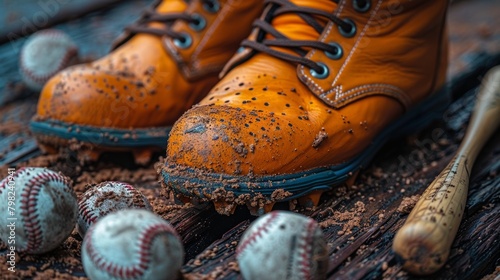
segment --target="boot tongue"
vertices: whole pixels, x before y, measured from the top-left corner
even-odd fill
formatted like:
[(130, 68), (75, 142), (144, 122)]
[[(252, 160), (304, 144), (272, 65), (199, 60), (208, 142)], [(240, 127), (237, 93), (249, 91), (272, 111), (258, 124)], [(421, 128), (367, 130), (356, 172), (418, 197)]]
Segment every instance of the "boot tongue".
[[(271, 23), (275, 28), (278, 31), (290, 39), (295, 40), (318, 40), (320, 34), (311, 26), (304, 21), (298, 14), (290, 13), (280, 15), (273, 19)], [(292, 3), (300, 7), (304, 7), (316, 9), (331, 13), (335, 11), (337, 4), (331, 0), (291, 0)], [(326, 25), (326, 19), (322, 17), (314, 17), (321, 25)]]
[[(155, 10), (159, 13), (162, 14), (181, 13), (185, 11), (187, 9), (187, 5), (186, 1), (182, 0), (174, 0), (168, 1), (164, 0), (157, 6)], [(161, 29), (166, 27), (163, 23), (156, 22), (152, 22), (147, 26)]]
[(157, 12), (162, 13), (172, 13), (183, 12), (187, 9), (187, 5), (186, 1), (182, 0), (175, 0), (167, 1), (165, 0), (160, 3), (156, 9)]

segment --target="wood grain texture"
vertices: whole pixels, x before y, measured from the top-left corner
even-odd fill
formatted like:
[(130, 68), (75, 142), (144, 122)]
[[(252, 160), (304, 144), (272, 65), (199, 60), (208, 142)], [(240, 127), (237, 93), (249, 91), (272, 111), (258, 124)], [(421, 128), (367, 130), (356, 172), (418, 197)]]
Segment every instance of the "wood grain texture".
[(15, 40), (29, 35), (39, 30), (49, 28), (57, 24), (81, 17), (89, 13), (110, 8), (122, 1), (118, 0), (78, 0), (74, 1), (64, 0), (50, 0), (28, 1), (19, 0), (14, 3), (10, 3), (6, 0), (3, 8), (0, 12), (0, 18), (5, 19), (4, 24), (0, 30), (0, 44)]
[[(153, 1), (151, 0), (137, 0), (135, 1), (126, 1), (122, 4), (109, 7), (105, 10), (97, 11), (92, 14), (74, 20), (63, 24), (52, 26), (52, 28), (58, 29), (69, 34), (78, 46), (81, 57), (86, 58), (98, 58), (106, 54), (111, 47), (112, 42), (122, 31), (125, 26), (131, 23), (138, 17), (143, 8)], [(38, 93), (28, 91), (19, 82), (21, 78), (18, 67), (18, 60), (20, 49), (29, 36), (16, 36), (13, 40), (9, 40), (0, 44), (0, 59), (1, 63), (0, 72), (0, 105), (37, 94)], [(31, 19), (39, 11), (38, 2), (63, 2), (70, 6), (72, 1), (64, 0), (45, 0), (35, 1), (24, 0), (20, 1), (10, 1), (10, 5), (6, 3), (0, 14), (6, 17), (0, 17), (1, 22), (8, 22), (12, 14), (17, 15), (11, 21), (18, 17), (21, 24), (21, 19), (26, 18)], [(6, 24), (1, 26), (1, 31), (7, 33), (14, 32), (13, 26)], [(32, 8), (24, 8), (28, 11), (23, 14), (16, 11), (19, 9), (13, 8), (9, 9), (9, 6), (22, 7), (27, 6)], [(75, 1), (80, 6), (89, 1)]]
[(482, 83), (467, 131), (461, 144), (455, 155), (447, 166), (430, 185), (423, 194), (403, 226), (396, 234), (393, 245), (393, 249), (403, 260), (405, 269), (415, 274), (426, 275), (434, 273), (444, 265), (448, 258), (451, 245), (455, 237), (465, 209), (471, 170), (478, 155), (483, 146), (500, 125), (500, 65), (491, 69), (487, 74)]
[[(298, 210), (320, 222), (329, 245), (330, 266), (328, 275), (330, 279), (421, 279), (405, 272), (391, 248), (394, 235), (408, 217), (408, 212), (398, 209), (402, 202), (414, 195), (420, 195), (452, 158), (465, 132), (481, 78), (487, 70), (500, 62), (500, 44), (498, 0), (465, 0), (452, 5), (449, 16), (451, 51), (449, 81), (454, 101), (441, 120), (415, 135), (411, 141), (396, 140), (384, 147), (368, 168), (362, 172), (352, 188), (341, 187), (323, 195), (320, 205), (314, 211)], [(500, 134), (496, 133), (481, 152), (471, 173), (469, 192), (464, 219), (458, 230), (457, 237), (451, 247), (449, 259), (444, 268), (427, 279), (479, 279), (493, 272), (500, 263), (500, 203), (500, 143)], [(235, 216), (228, 218), (217, 214), (212, 206), (202, 205), (173, 211), (164, 216), (174, 223), (182, 238), (187, 253), (183, 271), (186, 279), (240, 279), (234, 251), (243, 232), (254, 218), (249, 216), (245, 209), (237, 209)], [(16, 96), (0, 109), (0, 174), (8, 166), (18, 167), (34, 159), (43, 159), (27, 129), (27, 123), (36, 110), (36, 92), (21, 96)], [(81, 47), (84, 54), (99, 57), (106, 53), (111, 41), (132, 18), (139, 13), (142, 1), (128, 1), (108, 11), (91, 15), (55, 27), (70, 34)], [(143, 191), (153, 191), (160, 196), (159, 185), (156, 178), (145, 179), (132, 176), (139, 171), (126, 156), (105, 156), (96, 166), (79, 166), (74, 156), (69, 153), (66, 158), (53, 161), (48, 157), (46, 165), (55, 170), (59, 170), (84, 184), (96, 174), (105, 175), (112, 179), (114, 170), (119, 167), (132, 175), (126, 180)], [(35, 268), (33, 275), (49, 270), (67, 273), (77, 277), (85, 276), (77, 253), (74, 264), (63, 262), (73, 244), (63, 244), (59, 250), (34, 260), (22, 255), (18, 264), (20, 270), (28, 270), (30, 266)], [(11, 96), (18, 85), (17, 55), (23, 39), (0, 46), (0, 96)], [(358, 220), (358, 226), (347, 227), (349, 220)], [(364, 206), (364, 212), (355, 212), (361, 202)], [(0, 262), (4, 261), (0, 250)]]

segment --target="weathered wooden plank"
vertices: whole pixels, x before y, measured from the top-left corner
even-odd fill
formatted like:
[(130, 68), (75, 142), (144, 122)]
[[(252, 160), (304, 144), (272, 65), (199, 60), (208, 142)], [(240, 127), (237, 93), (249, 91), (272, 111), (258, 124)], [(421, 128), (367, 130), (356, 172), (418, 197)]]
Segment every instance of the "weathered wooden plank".
[[(62, 30), (68, 34), (75, 42), (78, 45), (81, 56), (85, 58), (97, 58), (106, 54), (109, 50), (113, 41), (122, 31), (125, 26), (133, 22), (140, 14), (143, 8), (153, 1), (151, 0), (139, 0), (135, 1), (127, 1), (115, 6), (111, 9), (93, 13), (81, 18), (69, 22), (54, 26), (53, 28)], [(0, 45), (0, 59), (1, 63), (0, 72), (0, 105), (17, 98), (35, 93), (31, 93), (18, 84), (21, 78), (18, 68), (18, 58), (20, 50), (22, 46), (29, 36), (7, 41)], [(36, 12), (36, 8), (37, 2), (29, 1), (12, 1), (10, 5), (27, 4), (34, 5), (32, 11)], [(78, 1), (80, 4), (89, 1)], [(6, 12), (9, 10), (2, 10)]]
[(28, 1), (19, 0), (14, 2), (5, 1), (0, 12), (0, 19), (4, 20), (3, 24), (0, 28), (0, 44), (15, 40), (22, 37), (27, 36), (39, 30), (48, 28), (54, 25), (65, 22), (70, 20), (79, 18), (89, 13), (104, 9), (109, 8), (121, 1), (117, 0), (79, 0), (75, 1), (63, 0), (48, 0)]
[[(299, 210), (319, 221), (329, 242), (330, 264), (329, 278), (334, 279), (363, 279), (386, 278), (415, 279), (403, 272), (390, 248), (395, 231), (402, 226), (407, 214), (397, 210), (403, 200), (421, 192), (447, 163), (459, 144), (472, 109), (475, 91), (482, 75), (492, 65), (500, 63), (498, 56), (492, 55), (500, 51), (499, 36), (494, 27), (498, 26), (499, 0), (460, 1), (452, 7), (450, 15), (451, 53), (450, 73), (454, 101), (442, 120), (421, 132), (410, 142), (396, 140), (382, 150), (352, 188), (338, 188), (323, 196), (321, 204), (315, 211)], [(186, 251), (186, 263), (183, 268), (185, 279), (217, 278), (224, 279), (239, 279), (239, 275), (234, 253), (238, 240), (253, 219), (245, 209), (240, 209), (231, 217), (220, 216), (208, 205), (180, 208), (175, 205), (161, 193), (152, 165), (142, 169), (131, 164), (132, 160), (124, 156), (106, 156), (96, 165), (81, 165), (71, 151), (55, 157), (39, 156), (26, 130), (27, 121), (34, 112), (35, 97), (31, 97), (0, 108), (0, 151), (7, 151), (1, 164), (49, 166), (70, 176), (76, 183), (75, 189), (81, 194), (86, 184), (104, 180), (122, 180), (132, 183), (148, 195), (157, 213), (173, 223), (183, 240)], [(499, 200), (500, 136), (498, 132), (481, 154), (473, 172), (466, 215), (453, 246), (449, 264), (432, 279), (476, 279), (492, 272), (500, 257), (498, 224), (500, 220)], [(84, 53), (99, 56), (105, 53), (111, 40), (128, 21), (122, 14), (137, 14), (139, 4), (127, 2), (112, 10), (58, 26), (76, 38)], [(57, 251), (43, 256), (32, 257), (23, 255), (18, 263), (28, 277), (42, 276), (38, 274), (52, 269), (57, 273), (69, 273), (75, 276), (84, 276), (78, 249), (82, 240), (74, 233)], [(0, 67), (0, 94), (16, 88), (19, 77), (16, 68), (16, 58), (22, 39), (11, 44), (0, 45), (0, 60), (7, 62)], [(19, 140), (23, 140), (17, 151), (3, 148)], [(1, 132), (7, 122), (11, 122), (16, 132)], [(4, 175), (5, 167), (0, 167), (0, 175)], [(64, 260), (71, 253), (70, 261)], [(4, 85), (11, 82), (10, 89)]]

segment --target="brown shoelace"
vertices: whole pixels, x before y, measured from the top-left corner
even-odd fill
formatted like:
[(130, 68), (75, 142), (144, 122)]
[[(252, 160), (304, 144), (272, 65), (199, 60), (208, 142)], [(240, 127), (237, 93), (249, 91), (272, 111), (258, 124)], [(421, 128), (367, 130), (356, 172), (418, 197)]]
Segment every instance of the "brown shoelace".
[[(161, 1), (156, 1), (158, 2), (154, 4), (149, 8), (145, 9), (140, 19), (133, 24), (125, 28), (125, 30), (132, 34), (143, 33), (155, 35), (160, 36), (167, 36), (174, 39), (181, 40), (179, 41), (185, 40), (185, 37), (180, 33), (173, 31), (170, 27), (174, 22), (178, 20), (182, 20), (195, 25), (199, 24), (199, 19), (198, 19), (187, 13), (168, 13), (164, 14), (158, 13), (155, 9)], [(215, 0), (203, 0), (202, 3), (210, 9), (218, 5)], [(152, 22), (158, 22), (166, 24), (166, 28), (152, 28), (147, 25)]]
[[(272, 19), (280, 15), (293, 13), (298, 15), (308, 24), (313, 27), (318, 34), (322, 33), (325, 26), (318, 22), (315, 17), (322, 17), (336, 24), (347, 33), (351, 32), (354, 27), (348, 22), (341, 19), (333, 14), (334, 11), (330, 12), (304, 7), (300, 7), (286, 0), (266, 0), (265, 4), (272, 4), (272, 7), (264, 19), (259, 19), (253, 22), (253, 26), (260, 29), (256, 41), (244, 40), (241, 45), (252, 49), (256, 51), (266, 53), (283, 60), (304, 65), (318, 72), (322, 72), (323, 68), (315, 62), (304, 57), (308, 51), (304, 48), (312, 48), (324, 51), (331, 54), (334, 54), (340, 51), (338, 45), (308, 40), (293, 40), (287, 37), (275, 29), (270, 23)], [(278, 47), (287, 48), (298, 54), (298, 56), (276, 50), (270, 47)], [(266, 34), (272, 35), (274, 39), (265, 39)]]

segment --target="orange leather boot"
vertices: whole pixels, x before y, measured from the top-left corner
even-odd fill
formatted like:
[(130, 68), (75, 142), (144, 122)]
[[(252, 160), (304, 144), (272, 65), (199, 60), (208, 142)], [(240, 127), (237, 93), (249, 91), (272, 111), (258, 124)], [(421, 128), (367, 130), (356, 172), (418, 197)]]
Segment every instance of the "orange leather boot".
[(447, 105), (448, 97), (444, 88), (447, 63), (447, 40), (445, 24), (448, 1), (422, 1), (352, 0), (335, 2), (324, 0), (270, 0), (261, 18), (254, 23), (255, 28), (250, 38), (241, 44), (247, 49), (236, 55), (226, 67), (224, 77), (199, 104), (185, 113), (175, 124), (169, 138), (166, 161), (162, 172), (167, 188), (182, 196), (214, 201), (219, 213), (230, 214), (236, 205), (247, 204), (255, 215), (270, 210), (275, 202), (300, 198), (314, 205), (322, 192), (344, 182), (369, 162), (376, 152), (389, 138), (408, 133), (426, 125), (440, 114)]
[(151, 150), (164, 148), (171, 125), (188, 109), (203, 98), (218, 80), (219, 73), (238, 48), (241, 41), (251, 32), (253, 20), (259, 16), (264, 6), (263, 1), (225, 0), (168, 1), (157, 1), (157, 3), (145, 11), (141, 19), (127, 29), (110, 54), (92, 63), (68, 68), (49, 81), (41, 93), (37, 113), (31, 124), (31, 129), (43, 148), (65, 144), (70, 139), (75, 139), (96, 151), (87, 153), (95, 159), (101, 150), (129, 150), (135, 147), (136, 161), (147, 161)]

